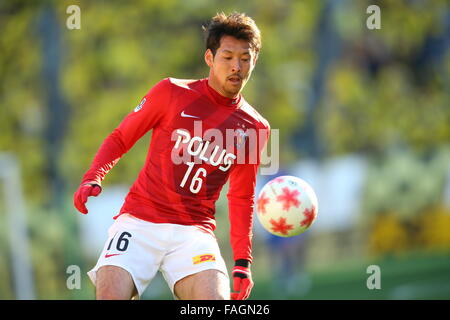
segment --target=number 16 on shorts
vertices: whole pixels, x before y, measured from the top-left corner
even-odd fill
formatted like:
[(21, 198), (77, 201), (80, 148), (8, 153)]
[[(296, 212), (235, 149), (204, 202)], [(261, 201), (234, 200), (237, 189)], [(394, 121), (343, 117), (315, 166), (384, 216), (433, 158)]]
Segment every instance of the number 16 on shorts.
[[(105, 258), (107, 258), (123, 254), (127, 249), (129, 244), (129, 240), (132, 236), (130, 233), (125, 231), (125, 232), (120, 233), (116, 233), (110, 241), (106, 250)], [(110, 253), (111, 248), (115, 251), (118, 251), (118, 253)]]

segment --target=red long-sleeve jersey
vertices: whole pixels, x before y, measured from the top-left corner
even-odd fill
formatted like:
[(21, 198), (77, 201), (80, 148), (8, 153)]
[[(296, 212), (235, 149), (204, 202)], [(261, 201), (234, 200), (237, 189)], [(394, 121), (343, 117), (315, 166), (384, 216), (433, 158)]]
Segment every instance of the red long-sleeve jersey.
[(228, 197), (230, 226), (230, 239), (234, 259), (246, 259), (252, 262), (252, 224), (256, 178), (261, 152), (267, 142), (270, 132), (269, 123), (245, 101), (241, 95), (234, 99), (225, 98), (210, 87), (207, 79), (195, 80), (183, 80), (166, 78), (153, 87), (144, 97), (139, 104), (104, 141), (97, 153), (90, 168), (84, 176), (82, 183), (93, 182), (100, 185), (105, 176), (119, 160), (146, 132), (153, 129), (152, 136), (146, 161), (137, 179), (132, 186), (118, 215), (125, 213), (129, 213), (141, 219), (156, 223), (170, 223), (186, 225), (195, 225), (211, 232), (215, 230), (215, 203), (224, 184), (230, 179)]

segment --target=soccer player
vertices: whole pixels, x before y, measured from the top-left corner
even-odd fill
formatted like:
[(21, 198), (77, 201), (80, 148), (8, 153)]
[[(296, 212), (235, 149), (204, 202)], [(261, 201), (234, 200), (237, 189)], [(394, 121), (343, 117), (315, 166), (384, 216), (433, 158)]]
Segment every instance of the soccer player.
[[(128, 150), (149, 130), (153, 130), (147, 158), (144, 166), (129, 192), (120, 211), (108, 232), (109, 236), (97, 264), (88, 274), (95, 286), (97, 299), (127, 299), (140, 297), (157, 272), (161, 271), (176, 299), (247, 299), (253, 286), (250, 268), (252, 261), (252, 223), (256, 177), (262, 151), (269, 137), (269, 123), (243, 99), (241, 93), (255, 66), (261, 46), (260, 30), (249, 16), (239, 13), (227, 15), (221, 13), (212, 18), (204, 29), (206, 37), (205, 61), (209, 68), (209, 77), (198, 80), (163, 79), (146, 94), (138, 105), (103, 142), (74, 196), (74, 205), (82, 213), (87, 214), (86, 202), (89, 196), (98, 196), (102, 190), (101, 183), (105, 176)], [(230, 282), (226, 266), (213, 232), (215, 228), (215, 203), (223, 186), (230, 179), (228, 195), (231, 245), (235, 262), (232, 272), (234, 292), (230, 293)]]

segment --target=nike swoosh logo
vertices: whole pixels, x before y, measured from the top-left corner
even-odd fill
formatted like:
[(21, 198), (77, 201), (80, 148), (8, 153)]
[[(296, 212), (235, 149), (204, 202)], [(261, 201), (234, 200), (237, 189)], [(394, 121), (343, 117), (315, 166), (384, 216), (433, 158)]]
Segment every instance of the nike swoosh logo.
[(200, 117), (187, 114), (184, 113), (184, 111), (182, 111), (181, 116), (183, 117), (196, 118), (200, 118)]
[(120, 254), (105, 254), (105, 258), (114, 257), (112, 256), (122, 255)]

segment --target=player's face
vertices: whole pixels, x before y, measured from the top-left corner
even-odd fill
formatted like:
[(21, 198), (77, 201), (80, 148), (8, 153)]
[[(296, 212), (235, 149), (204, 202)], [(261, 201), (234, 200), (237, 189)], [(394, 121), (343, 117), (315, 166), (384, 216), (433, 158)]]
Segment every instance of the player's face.
[(257, 57), (247, 41), (237, 39), (231, 36), (224, 36), (221, 40), (221, 44), (214, 56), (209, 48), (205, 54), (205, 61), (210, 68), (209, 81), (209, 85), (225, 97), (235, 98), (241, 91), (250, 77), (256, 62)]

